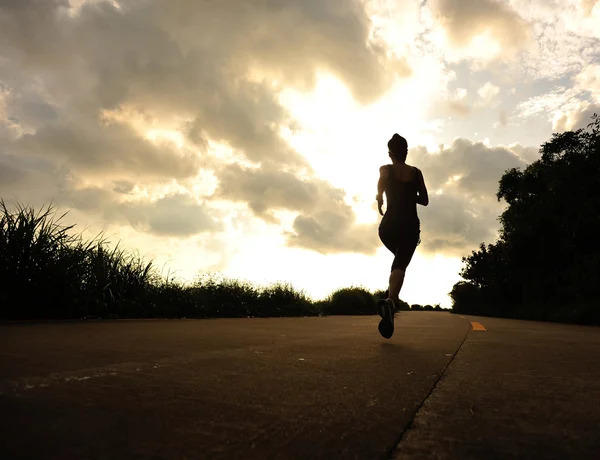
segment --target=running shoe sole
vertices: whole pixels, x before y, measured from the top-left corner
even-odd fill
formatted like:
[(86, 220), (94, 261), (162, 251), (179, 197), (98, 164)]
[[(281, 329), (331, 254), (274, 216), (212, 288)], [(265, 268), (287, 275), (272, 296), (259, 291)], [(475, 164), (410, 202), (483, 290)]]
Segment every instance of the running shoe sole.
[(379, 324), (378, 329), (380, 333), (384, 338), (389, 339), (391, 338), (394, 332), (394, 308), (393, 303), (390, 299), (386, 299), (380, 302), (379, 309), (382, 319)]

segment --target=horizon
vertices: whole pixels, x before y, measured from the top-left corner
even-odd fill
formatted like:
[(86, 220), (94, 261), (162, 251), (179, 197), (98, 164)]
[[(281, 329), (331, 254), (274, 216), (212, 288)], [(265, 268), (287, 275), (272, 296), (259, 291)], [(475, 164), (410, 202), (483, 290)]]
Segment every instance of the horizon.
[(342, 5), (319, 1), (233, 2), (226, 4), (144, 1), (54, 0), (42, 3), (28, 0), (0, 9), (0, 141), (0, 197), (38, 207), (52, 201), (87, 236), (100, 233), (191, 282), (199, 273), (214, 272), (255, 283), (288, 282), (316, 300), (349, 285), (384, 291), (393, 257), (380, 242), (376, 231), (380, 219), (375, 200), (379, 165), (388, 164), (387, 142), (395, 132), (408, 139), (408, 162), (422, 170), (430, 197), (429, 207), (419, 207), (422, 240), (410, 265), (399, 297), (410, 304), (450, 306), (449, 291), (460, 278), (461, 259), (484, 242), (493, 243), (498, 235), (498, 217), (506, 205), (495, 197), (502, 172), (537, 160), (539, 147), (555, 133), (587, 127), (592, 113), (600, 111), (600, 1), (568, 0), (559, 5), (540, 0), (480, 1), (349, 1)]

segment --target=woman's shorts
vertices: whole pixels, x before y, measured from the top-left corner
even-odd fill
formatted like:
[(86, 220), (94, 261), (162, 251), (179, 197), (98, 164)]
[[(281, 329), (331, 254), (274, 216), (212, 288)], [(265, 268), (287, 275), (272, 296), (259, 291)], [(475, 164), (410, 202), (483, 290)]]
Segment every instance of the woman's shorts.
[(411, 260), (416, 248), (420, 242), (420, 228), (419, 223), (409, 225), (391, 222), (386, 222), (385, 216), (379, 227), (379, 236), (382, 242), (394, 255), (394, 260), (392, 264), (392, 271), (396, 269), (401, 269), (405, 271)]

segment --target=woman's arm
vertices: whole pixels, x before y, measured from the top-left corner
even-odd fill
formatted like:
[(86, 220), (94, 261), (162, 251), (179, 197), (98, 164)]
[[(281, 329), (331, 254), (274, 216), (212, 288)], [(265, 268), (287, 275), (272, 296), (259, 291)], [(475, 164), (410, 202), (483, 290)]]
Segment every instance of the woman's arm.
[(383, 202), (383, 194), (385, 191), (385, 187), (388, 177), (388, 166), (381, 166), (379, 171), (380, 175), (377, 186), (377, 192), (376, 201), (377, 199), (379, 213), (383, 216), (384, 215), (382, 210)]
[(418, 190), (417, 203), (422, 205), (427, 206), (429, 202), (428, 194), (423, 175), (421, 171), (417, 169), (418, 179)]

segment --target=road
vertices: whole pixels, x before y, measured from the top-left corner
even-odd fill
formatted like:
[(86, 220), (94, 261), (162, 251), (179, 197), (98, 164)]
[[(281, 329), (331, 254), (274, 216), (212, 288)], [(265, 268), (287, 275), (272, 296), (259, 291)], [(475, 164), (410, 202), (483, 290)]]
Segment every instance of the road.
[(3, 459), (24, 459), (387, 459), (596, 458), (600, 447), (600, 330), (596, 328), (487, 318), (462, 317), (440, 312), (401, 312), (394, 337), (386, 341), (377, 334), (377, 317), (114, 321), (49, 323), (14, 323), (0, 326), (0, 442)]

